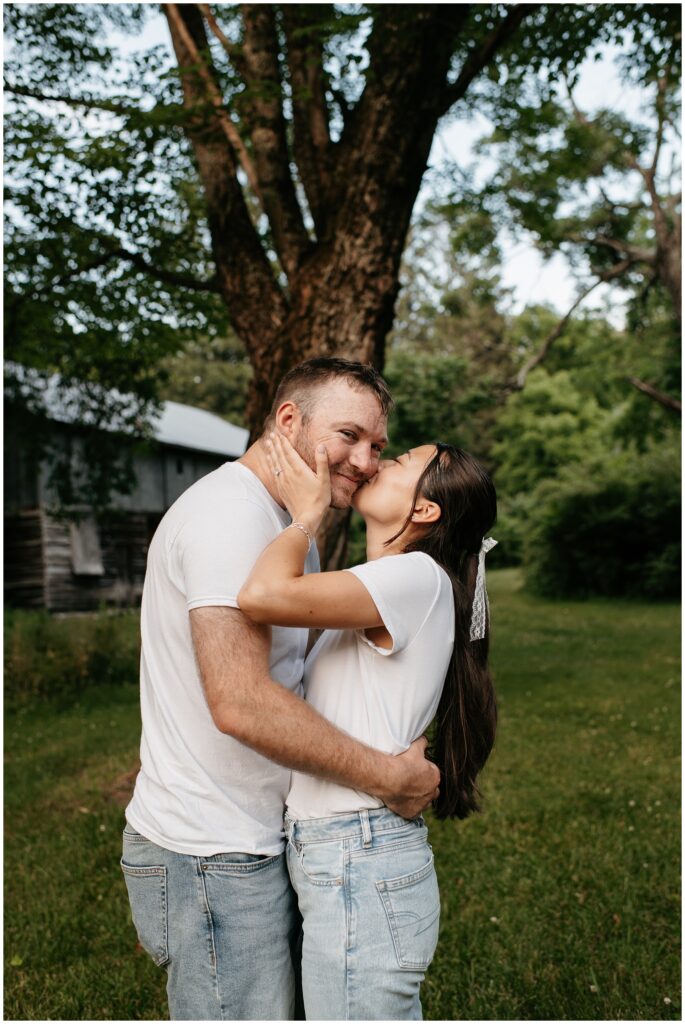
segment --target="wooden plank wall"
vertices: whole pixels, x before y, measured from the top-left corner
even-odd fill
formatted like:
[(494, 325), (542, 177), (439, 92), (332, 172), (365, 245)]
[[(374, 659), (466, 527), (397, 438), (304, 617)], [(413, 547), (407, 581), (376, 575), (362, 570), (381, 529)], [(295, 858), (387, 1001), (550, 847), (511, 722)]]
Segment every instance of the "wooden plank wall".
[(101, 576), (76, 576), (72, 570), (69, 524), (45, 515), (46, 608), (57, 611), (70, 611), (95, 609), (102, 605), (129, 606), (139, 604), (141, 599), (150, 534), (149, 516), (144, 513), (126, 513), (109, 522), (98, 525), (105, 573)]
[(43, 517), (40, 509), (32, 509), (19, 512), (6, 517), (4, 521), (4, 582), (5, 598), (9, 604), (20, 607), (39, 608), (45, 607), (45, 580), (43, 554), (43, 537), (42, 533)]
[(125, 513), (99, 526), (104, 572), (103, 576), (77, 576), (72, 571), (69, 523), (49, 516), (42, 508), (19, 513), (5, 519), (5, 597), (9, 605), (20, 607), (43, 607), (53, 611), (72, 611), (93, 610), (102, 605), (129, 606), (139, 604), (141, 598), (149, 543), (161, 515), (152, 513)]

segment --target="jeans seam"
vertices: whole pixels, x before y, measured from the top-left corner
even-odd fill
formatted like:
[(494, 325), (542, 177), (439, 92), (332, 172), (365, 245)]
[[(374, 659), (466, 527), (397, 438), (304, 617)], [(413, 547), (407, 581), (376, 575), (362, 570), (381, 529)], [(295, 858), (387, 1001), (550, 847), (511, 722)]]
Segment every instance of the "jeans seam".
[[(305, 846), (313, 843), (320, 844), (324, 844), (338, 842), (342, 840), (362, 838), (362, 831), (351, 833), (345, 831), (326, 837), (307, 838), (303, 839), (298, 837), (296, 841)], [(406, 825), (402, 826), (385, 827), (371, 827), (372, 839), (375, 837), (386, 837), (390, 834), (395, 833), (404, 833), (405, 829), (408, 835), (413, 834), (417, 826)], [(419, 827), (425, 828), (425, 824)]]
[(253, 862), (210, 861), (204, 858), (199, 858), (201, 872), (225, 874), (236, 877), (269, 870), (278, 866), (282, 854), (276, 854), (265, 859)]
[(208, 896), (206, 886), (206, 878), (201, 866), (200, 859), (197, 857), (196, 862), (198, 883), (200, 887), (206, 920), (210, 951), (210, 966), (213, 972), (217, 1001), (219, 1008), (221, 1019), (225, 1019), (223, 1006), (218, 978), (218, 960), (214, 935), (214, 925)]
[(380, 856), (386, 853), (399, 849), (405, 850), (429, 845), (427, 841), (426, 837), (418, 837), (410, 842), (397, 842), (382, 844), (366, 849), (360, 848), (351, 852), (351, 859), (362, 859), (369, 856)]
[(344, 841), (343, 846), (343, 889), (345, 900), (346, 926), (345, 959), (345, 995), (346, 1019), (350, 1020), (350, 1000), (349, 981), (351, 942), (351, 916), (352, 912), (351, 897), (350, 872), (351, 859), (350, 852), (350, 841)]

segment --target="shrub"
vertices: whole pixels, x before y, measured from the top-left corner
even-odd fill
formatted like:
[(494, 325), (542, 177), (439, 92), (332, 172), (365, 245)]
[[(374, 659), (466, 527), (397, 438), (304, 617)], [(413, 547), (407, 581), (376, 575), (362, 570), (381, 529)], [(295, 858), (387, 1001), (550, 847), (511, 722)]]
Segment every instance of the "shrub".
[(5, 696), (11, 704), (25, 703), (40, 698), (78, 693), (87, 685), (137, 681), (139, 669), (139, 612), (131, 611), (55, 617), (44, 611), (31, 611), (6, 609), (4, 622), (5, 636)]
[(500, 568), (520, 565), (523, 557), (523, 540), (529, 523), (531, 504), (531, 496), (524, 493), (501, 497), (498, 492), (497, 507), (497, 519), (490, 534), (499, 542), (487, 557), (488, 568)]
[(660, 445), (640, 454), (626, 450), (596, 456), (562, 471), (556, 479), (539, 485), (533, 493), (528, 528), (524, 543), (526, 582), (532, 590), (544, 596), (587, 596), (591, 594), (656, 598), (676, 597), (680, 592), (680, 474), (678, 453), (674, 445)]

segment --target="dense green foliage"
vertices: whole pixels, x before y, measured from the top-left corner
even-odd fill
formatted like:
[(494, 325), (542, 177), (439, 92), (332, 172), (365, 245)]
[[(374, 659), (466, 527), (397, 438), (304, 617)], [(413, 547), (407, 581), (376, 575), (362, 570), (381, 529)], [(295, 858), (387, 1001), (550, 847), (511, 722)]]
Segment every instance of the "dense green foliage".
[(552, 481), (543, 482), (535, 491), (528, 513), (524, 552), (527, 579), (537, 592), (551, 596), (594, 594), (677, 598), (680, 592), (681, 547), (680, 542), (681, 502), (679, 450), (662, 445), (648, 448), (644, 453), (626, 449), (592, 456), (567, 467)]
[(39, 699), (59, 697), (72, 699), (88, 686), (137, 681), (139, 670), (139, 615), (134, 611), (63, 617), (56, 617), (44, 611), (6, 610), (4, 616), (4, 689), (6, 701), (12, 706), (22, 706)]
[[(489, 587), (493, 616), (493, 657), (501, 711), (498, 739), (484, 778), (484, 813), (463, 822), (429, 822), (442, 896), (441, 939), (423, 989), (424, 1017), (429, 1020), (656, 1020), (681, 1018), (679, 947), (679, 617), (677, 607), (603, 601), (549, 603), (519, 591), (517, 573), (491, 573)], [(40, 700), (9, 711), (5, 721), (6, 875), (4, 1012), (7, 1019), (142, 1020), (166, 1018), (164, 975), (137, 947), (119, 867), (121, 827), (139, 744), (139, 697), (135, 685), (103, 686), (99, 678), (69, 700)], [(132, 649), (138, 636), (133, 615), (119, 641)], [(54, 620), (72, 641), (76, 619)], [(108, 616), (101, 624), (103, 638), (113, 623)]]
[[(218, 290), (205, 196), (190, 143), (180, 77), (168, 44), (134, 49), (137, 35), (159, 12), (156, 4), (4, 4), (6, 96), (5, 348), (10, 359), (60, 374), (65, 387), (77, 380), (101, 387), (94, 402), (86, 392), (83, 405), (99, 424), (109, 421), (116, 403), (112, 389), (137, 396), (126, 410), (130, 425), (149, 414), (164, 388), (169, 358), (185, 343), (225, 337), (231, 312)], [(590, 222), (595, 241), (607, 226), (637, 244), (649, 229), (644, 203), (600, 216), (598, 203), (581, 193), (588, 183), (605, 185), (604, 175), (626, 173), (625, 144), (640, 157), (651, 136), (649, 126), (632, 126), (610, 111), (601, 112), (591, 124), (580, 124), (560, 98), (587, 56), (613, 45), (620, 51), (626, 75), (649, 91), (668, 67), (664, 123), (675, 118), (680, 9), (674, 4), (541, 4), (527, 10), (524, 29), (505, 37), (450, 117), (483, 113), (495, 128), (484, 147), (488, 157), (497, 154), (500, 175), (481, 192), (478, 176), (461, 166), (442, 207), (442, 216), (459, 251), (494, 256), (498, 223), (506, 221), (535, 234), (548, 250), (560, 242), (559, 231)], [(367, 77), (377, 55), (370, 52), (369, 29), (381, 8), (320, 4), (314, 31), (321, 49), (330, 135), (335, 145), (360, 108)], [(243, 122), (253, 97), (240, 75), (244, 13), (238, 5), (222, 4), (215, 11), (232, 47), (232, 60), (212, 41), (218, 87), (250, 153), (255, 144)], [(503, 4), (464, 5), (465, 26), (455, 37), (452, 72), (454, 77), (482, 52), (508, 13)], [(488, 427), (481, 405), (492, 384), (477, 356), (467, 379), (475, 384), (471, 395), (460, 385), (455, 412)], [(278, 276), (273, 234), (249, 188), (244, 194), (265, 256)], [(450, 364), (418, 367), (419, 379), (453, 373)], [(464, 321), (464, 306), (457, 287), (444, 309)], [(284, 119), (293, 120), (292, 83), (282, 82)], [(383, 46), (391, 46), (405, 24), (397, 11)], [(490, 321), (486, 318), (475, 351), (488, 350)], [(434, 429), (454, 435), (454, 425), (438, 421)], [(416, 425), (410, 421), (396, 430), (405, 436)], [(103, 445), (100, 460), (111, 465), (111, 454)], [(603, 248), (604, 264), (613, 260), (611, 248)], [(20, 399), (35, 407), (36, 394)]]
[(245, 413), (248, 386), (252, 376), (252, 370), (244, 348), (235, 335), (229, 332), (224, 337), (202, 338), (187, 342), (179, 352), (166, 360), (164, 367), (166, 378), (160, 393), (161, 399), (176, 401), (206, 409), (240, 426), (246, 426)]
[[(615, 482), (600, 495), (615, 550), (630, 551), (631, 581), (641, 575), (651, 595), (673, 593), (674, 519), (643, 495), (652, 459), (665, 480), (678, 476), (676, 417), (632, 386), (636, 378), (675, 400), (680, 392), (680, 341), (671, 274), (680, 221), (675, 140), (679, 94), (680, 11), (676, 4), (561, 4), (530, 11), (523, 29), (503, 46), (449, 117), (485, 115), (484, 134), (473, 162), (435, 166), (412, 231), (384, 367), (397, 402), (390, 428), (391, 454), (435, 438), (472, 450), (495, 475), (500, 504), (499, 543), (491, 564), (527, 563), (529, 583), (551, 593), (605, 591), (611, 579), (618, 594), (638, 586), (613, 570), (600, 579), (587, 568), (598, 557), (593, 535), (599, 527), (586, 481), (602, 476)], [(188, 138), (180, 80), (167, 47), (125, 54), (120, 37), (133, 37), (155, 12), (143, 5), (8, 5), (3, 10), (12, 47), (8, 53), (6, 351), (12, 359), (86, 383), (80, 399), (95, 429), (117, 416), (126, 427), (136, 427), (160, 397), (200, 405), (243, 425), (247, 390), (254, 373), (245, 347), (228, 326), (229, 311), (218, 292), (203, 193)], [(599, 312), (576, 312), (519, 392), (515, 377), (545, 344), (560, 318), (553, 307), (530, 306), (515, 316), (501, 279), (502, 237), (533, 239), (545, 257), (563, 252), (577, 275), (579, 294), (606, 274), (628, 292), (626, 329), (619, 329)], [(366, 8), (322, 5), (321, 34), (334, 139), (364, 93), (369, 20)], [(91, 429), (78, 490), (63, 460), (52, 454), (63, 501), (73, 505), (84, 495), (104, 505), (110, 489), (126, 490), (131, 481), (119, 436)], [(611, 44), (624, 81), (641, 89), (644, 109), (632, 119), (613, 109), (581, 110), (573, 99), (580, 66)], [(29, 415), (38, 393), (21, 395), (11, 386), (14, 434), (33, 441), (34, 455), (50, 444), (50, 432)], [(502, 17), (502, 5), (479, 5), (454, 54), (454, 72)], [(225, 97), (250, 105), (233, 62), (222, 57), (220, 82)], [(247, 201), (275, 275), (280, 273), (270, 231), (248, 189)], [(562, 572), (554, 588), (548, 578), (561, 550), (574, 553), (584, 581)], [(221, 5), (222, 24), (237, 46), (242, 38), (238, 6)], [(660, 539), (668, 567), (657, 571), (655, 547), (635, 545), (635, 533)], [(364, 549), (357, 527), (350, 542), (355, 559)], [(620, 480), (597, 467), (623, 465)]]

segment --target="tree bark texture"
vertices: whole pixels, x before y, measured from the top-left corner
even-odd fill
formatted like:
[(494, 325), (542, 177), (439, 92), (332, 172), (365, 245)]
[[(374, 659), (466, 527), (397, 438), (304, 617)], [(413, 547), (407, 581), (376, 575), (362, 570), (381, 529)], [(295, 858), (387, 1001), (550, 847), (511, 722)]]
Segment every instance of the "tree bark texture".
[[(228, 40), (217, 21), (218, 4), (165, 4), (165, 11), (182, 79), (189, 134), (205, 194), (217, 282), (236, 332), (246, 347), (255, 374), (246, 412), (253, 440), (260, 432), (279, 379), (295, 363), (315, 355), (341, 355), (383, 366), (385, 336), (391, 327), (399, 283), (399, 267), (411, 215), (439, 119), (466, 91), (470, 83), (537, 5), (510, 7), (489, 39), (471, 48), (457, 79), (448, 77), (456, 45), (473, 11), (470, 4), (376, 5), (367, 45), (369, 60), (363, 92), (354, 105), (344, 110), (344, 124), (335, 142), (331, 132), (330, 85), (324, 63), (321, 24), (331, 13), (330, 5), (241, 4), (242, 39), (239, 45)], [(223, 98), (210, 40), (218, 41), (245, 87), (229, 101)], [(289, 92), (292, 113), (287, 123), (283, 98)]]

